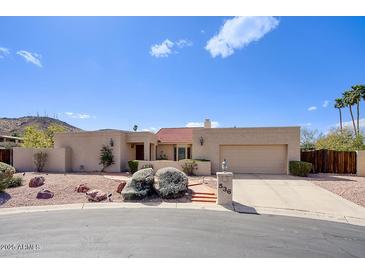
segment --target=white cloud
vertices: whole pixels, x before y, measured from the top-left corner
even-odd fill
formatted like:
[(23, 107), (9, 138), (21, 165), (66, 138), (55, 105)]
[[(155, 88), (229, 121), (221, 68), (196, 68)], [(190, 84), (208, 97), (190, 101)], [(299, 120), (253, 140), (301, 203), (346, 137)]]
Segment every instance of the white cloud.
[[(348, 127), (353, 128), (353, 122), (351, 121), (346, 121), (344, 122), (343, 123), (343, 127)], [(365, 128), (365, 119), (361, 119), (359, 120), (360, 124), (360, 128)], [(340, 127), (340, 123), (338, 123), (337, 122), (336, 127)], [(357, 127), (357, 120), (355, 120), (355, 124)]]
[(324, 107), (322, 108), (327, 108), (329, 106), (329, 102), (330, 101), (326, 100), (324, 101), (322, 106)]
[(167, 57), (172, 53), (172, 49), (174, 45), (174, 43), (168, 39), (167, 39), (160, 44), (156, 44), (152, 46), (151, 45), (150, 55), (158, 58), (163, 57)]
[(148, 128), (142, 129), (143, 132), (155, 132), (158, 130), (154, 127), (152, 127)]
[(191, 41), (185, 39), (181, 39), (177, 41), (176, 44), (179, 48), (181, 48), (188, 47), (193, 45)]
[(2, 47), (0, 47), (0, 59), (4, 58), (5, 56), (9, 55), (10, 52), (9, 49)]
[(22, 57), (27, 61), (25, 62), (29, 62), (39, 67), (42, 67), (41, 60), (40, 62), (41, 57), (42, 56), (36, 53), (33, 53), (23, 50), (20, 51), (19, 50), (16, 54)]
[(221, 28), (218, 34), (212, 37), (207, 43), (205, 49), (209, 51), (213, 58), (221, 55), (222, 59), (233, 54), (236, 49), (240, 49), (248, 45), (253, 42), (260, 40), (263, 36), (277, 27), (280, 21), (274, 17), (257, 17), (245, 16), (243, 17), (235, 17), (231, 19), (227, 20)]
[[(204, 127), (204, 122), (190, 122), (186, 124), (186, 127)], [(215, 128), (219, 127), (219, 122), (215, 121), (212, 121), (211, 124), (212, 124), (212, 128)]]
[(181, 48), (192, 46), (192, 42), (188, 40), (184, 39), (181, 39), (175, 42), (172, 41), (168, 39), (167, 39), (162, 42), (163, 43), (152, 45), (150, 51), (150, 55), (156, 57), (156, 58), (167, 57), (171, 54), (174, 53), (179, 53), (174, 49), (177, 48), (183, 49)]
[(306, 127), (311, 127), (312, 125), (312, 123), (310, 122), (305, 123), (301, 124), (301, 126)]
[(313, 111), (317, 110), (317, 107), (316, 106), (312, 106), (308, 108), (308, 111)]
[(92, 116), (88, 114), (78, 113), (69, 112), (65, 112), (64, 114), (69, 117), (71, 118), (80, 119), (84, 119), (97, 118), (94, 116)]

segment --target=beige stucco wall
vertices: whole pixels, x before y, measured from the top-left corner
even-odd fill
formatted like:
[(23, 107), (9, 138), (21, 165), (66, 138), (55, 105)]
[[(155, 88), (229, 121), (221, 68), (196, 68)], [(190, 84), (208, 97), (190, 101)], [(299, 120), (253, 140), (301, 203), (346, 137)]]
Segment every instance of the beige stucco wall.
[[(193, 129), (193, 140), (192, 155), (193, 159), (207, 159), (211, 161), (212, 165), (212, 172), (214, 173), (221, 170), (220, 157), (220, 145), (287, 145), (288, 149), (288, 153), (287, 157), (288, 161), (295, 160), (300, 160), (300, 127), (270, 127), (266, 128), (214, 128), (210, 129), (200, 128)], [(203, 147), (200, 143), (200, 137), (203, 137), (204, 141)]]
[[(140, 169), (146, 164), (152, 164), (155, 172), (160, 169), (162, 168), (169, 167), (173, 167), (178, 169), (182, 171), (182, 166), (185, 164), (183, 163), (187, 160), (175, 161), (164, 160), (160, 161), (139, 161), (138, 168), (139, 169)], [(195, 172), (195, 175), (200, 176), (207, 176), (211, 175), (211, 162), (207, 161), (207, 162), (200, 161), (196, 161), (198, 168)]]
[(159, 158), (162, 153), (162, 155), (166, 154), (167, 158), (172, 161), (174, 160), (174, 145), (172, 144), (159, 144), (157, 147), (157, 159)]
[(357, 154), (357, 175), (360, 176), (365, 177), (365, 151), (358, 151)]
[(41, 151), (46, 152), (48, 156), (44, 170), (46, 172), (58, 172), (62, 173), (71, 171), (71, 165), (70, 160), (71, 150), (68, 148), (46, 149), (37, 149), (16, 147), (13, 150), (13, 164), (17, 171), (22, 172), (36, 171), (36, 167), (34, 164), (34, 154)]
[(150, 144), (157, 145), (157, 135), (151, 132), (128, 132), (126, 135), (126, 141), (129, 145), (128, 151), (130, 155), (128, 157), (129, 160), (134, 160), (135, 158), (135, 148), (131, 148), (130, 144), (144, 144), (144, 159), (147, 160), (154, 160), (155, 158), (155, 149), (154, 147), (150, 148)]
[(106, 169), (107, 172), (119, 172), (123, 169), (127, 168), (128, 152), (126, 141), (126, 133), (119, 131), (111, 131), (109, 132), (92, 132), (70, 133), (57, 133), (55, 136), (55, 148), (62, 148), (69, 147), (71, 150), (71, 169), (76, 172), (81, 171), (80, 166), (84, 165), (84, 171), (100, 171), (102, 167), (99, 163), (100, 150), (103, 145), (110, 145), (110, 140), (112, 139), (114, 144), (113, 146), (114, 164)]

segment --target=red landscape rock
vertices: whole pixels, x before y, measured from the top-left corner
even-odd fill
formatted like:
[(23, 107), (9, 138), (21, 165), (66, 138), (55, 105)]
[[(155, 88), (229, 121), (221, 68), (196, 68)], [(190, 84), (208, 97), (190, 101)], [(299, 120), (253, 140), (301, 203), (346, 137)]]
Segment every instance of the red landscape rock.
[(118, 185), (117, 190), (116, 192), (119, 193), (121, 193), (125, 186), (126, 186), (127, 182), (125, 181), (120, 181), (122, 182)]
[(39, 177), (35, 177), (31, 179), (29, 183), (29, 187), (36, 188), (34, 187), (39, 187), (43, 185), (44, 185), (45, 179), (43, 176), (37, 176)]
[(54, 194), (54, 193), (48, 190), (44, 190), (44, 189), (42, 190), (37, 193), (37, 197), (35, 198), (40, 199), (48, 199), (53, 198)]
[(107, 193), (104, 192), (100, 190), (95, 189), (90, 191), (89, 190), (86, 194), (86, 198), (87, 197), (89, 201), (95, 202), (99, 202), (107, 199)]
[(76, 192), (81, 193), (86, 193), (91, 189), (85, 184), (82, 184), (78, 185), (75, 189)]

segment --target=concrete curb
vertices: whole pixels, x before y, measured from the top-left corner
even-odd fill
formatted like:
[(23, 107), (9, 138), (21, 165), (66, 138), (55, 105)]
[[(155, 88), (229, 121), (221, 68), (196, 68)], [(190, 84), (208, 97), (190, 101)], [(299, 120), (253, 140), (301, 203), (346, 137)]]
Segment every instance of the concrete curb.
[(251, 211), (253, 210), (240, 210), (237, 207), (235, 211), (240, 213), (247, 214), (271, 215), (275, 215), (291, 217), (306, 218), (320, 220), (336, 222), (362, 226), (365, 226), (365, 219), (351, 216), (335, 215), (319, 212), (314, 212), (301, 210), (291, 209), (279, 208), (275, 208), (255, 207), (256, 214)]
[(105, 209), (113, 209), (124, 208), (128, 209), (149, 208), (163, 208), (184, 209), (207, 210), (231, 212), (235, 212), (243, 214), (274, 215), (314, 219), (351, 224), (354, 225), (365, 226), (365, 219), (349, 216), (338, 216), (317, 212), (303, 211), (290, 209), (255, 207), (254, 211), (251, 209), (243, 210), (238, 207), (225, 207), (213, 204), (195, 203), (170, 203), (164, 202), (162, 203), (90, 203), (70, 204), (58, 205), (36, 206), (32, 206), (9, 208), (4, 208), (0, 209), (0, 216), (27, 213), (46, 212), (68, 210), (82, 210)]
[(11, 208), (4, 208), (0, 209), (0, 215), (6, 215), (27, 213), (40, 212), (58, 211), (65, 210), (83, 210), (102, 209), (125, 208), (133, 209), (142, 208), (162, 208), (185, 209), (214, 210), (215, 211), (233, 211), (233, 207), (229, 208), (213, 204), (193, 203), (169, 203), (165, 202), (161, 203), (132, 203), (88, 203), (70, 204), (58, 205), (36, 206), (15, 207)]

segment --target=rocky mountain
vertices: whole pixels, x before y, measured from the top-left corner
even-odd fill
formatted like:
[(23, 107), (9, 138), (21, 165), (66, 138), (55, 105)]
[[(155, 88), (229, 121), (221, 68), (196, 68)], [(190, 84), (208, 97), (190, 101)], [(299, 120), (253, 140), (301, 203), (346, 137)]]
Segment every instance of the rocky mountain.
[(7, 135), (11, 135), (16, 134), (20, 136), (22, 135), (26, 127), (31, 126), (35, 126), (42, 130), (46, 129), (51, 124), (55, 124), (63, 126), (69, 132), (78, 132), (82, 131), (82, 130), (67, 123), (57, 119), (48, 117), (30, 116), (15, 118), (0, 118), (0, 134)]

